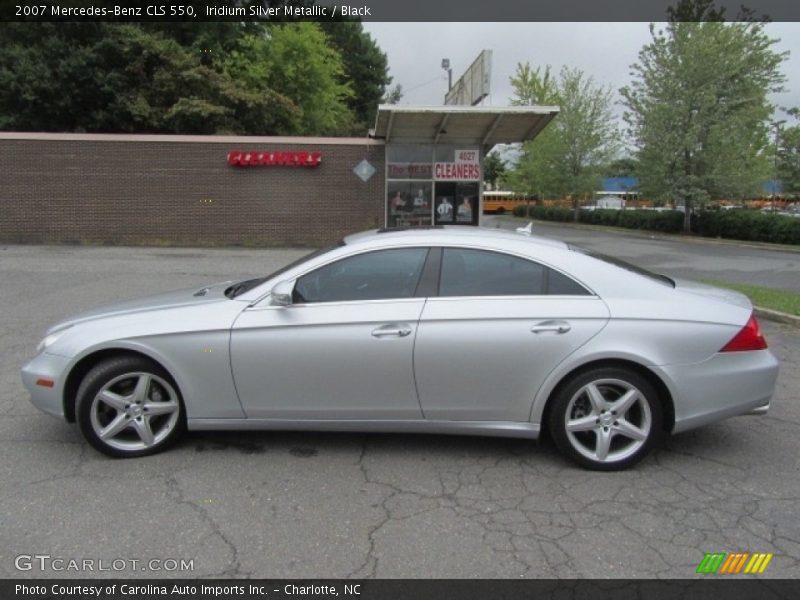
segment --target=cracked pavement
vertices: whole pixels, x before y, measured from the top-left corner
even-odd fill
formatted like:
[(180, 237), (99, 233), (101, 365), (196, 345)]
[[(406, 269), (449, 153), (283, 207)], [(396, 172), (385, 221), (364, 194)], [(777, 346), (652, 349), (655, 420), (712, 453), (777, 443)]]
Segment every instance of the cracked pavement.
[[(0, 246), (1, 363), (0, 373), (0, 577), (150, 576), (315, 578), (334, 577), (515, 578), (570, 577), (692, 577), (705, 552), (775, 552), (764, 577), (800, 576), (800, 443), (800, 328), (762, 321), (770, 346), (783, 363), (776, 396), (767, 417), (740, 417), (671, 438), (633, 471), (593, 474), (562, 459), (550, 443), (496, 438), (407, 435), (288, 433), (189, 433), (169, 452), (146, 458), (120, 461), (103, 457), (84, 443), (75, 427), (38, 412), (30, 403), (17, 373), (48, 325), (81, 309), (134, 296), (268, 272), (306, 252), (301, 250), (109, 248)], [(192, 572), (18, 572), (13, 565), (17, 554), (43, 554), (70, 559), (195, 559)]]

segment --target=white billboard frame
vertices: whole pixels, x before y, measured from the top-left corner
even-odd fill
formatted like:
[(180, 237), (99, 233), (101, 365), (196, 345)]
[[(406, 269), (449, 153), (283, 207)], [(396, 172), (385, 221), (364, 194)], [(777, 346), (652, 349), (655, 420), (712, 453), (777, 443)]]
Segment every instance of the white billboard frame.
[(492, 49), (484, 49), (452, 87), (445, 96), (445, 105), (452, 105), (475, 106), (491, 93), (491, 79)]

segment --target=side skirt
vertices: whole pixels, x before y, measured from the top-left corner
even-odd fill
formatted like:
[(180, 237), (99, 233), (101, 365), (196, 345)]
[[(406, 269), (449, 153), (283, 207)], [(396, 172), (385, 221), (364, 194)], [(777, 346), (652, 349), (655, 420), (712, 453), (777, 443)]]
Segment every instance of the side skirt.
[(523, 422), (477, 421), (382, 420), (291, 420), (269, 419), (190, 419), (187, 424), (188, 430), (201, 431), (224, 430), (247, 431), (305, 431), (399, 433), (470, 435), (534, 439), (538, 438), (540, 430), (539, 424)]

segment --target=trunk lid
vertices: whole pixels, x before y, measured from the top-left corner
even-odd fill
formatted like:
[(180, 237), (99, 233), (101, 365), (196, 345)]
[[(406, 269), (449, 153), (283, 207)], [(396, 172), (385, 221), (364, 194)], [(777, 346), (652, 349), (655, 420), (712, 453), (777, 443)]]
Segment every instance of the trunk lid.
[(752, 309), (752, 303), (747, 296), (739, 292), (689, 280), (673, 278), (677, 290), (712, 299), (719, 300), (737, 306), (748, 309)]

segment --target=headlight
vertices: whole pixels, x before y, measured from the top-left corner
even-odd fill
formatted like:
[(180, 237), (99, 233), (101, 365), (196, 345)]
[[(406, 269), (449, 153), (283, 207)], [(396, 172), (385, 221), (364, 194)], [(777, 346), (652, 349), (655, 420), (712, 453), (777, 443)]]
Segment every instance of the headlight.
[(69, 326), (62, 329), (53, 332), (47, 335), (38, 345), (36, 349), (36, 354), (39, 354), (44, 351), (50, 346), (56, 342), (71, 326)]

